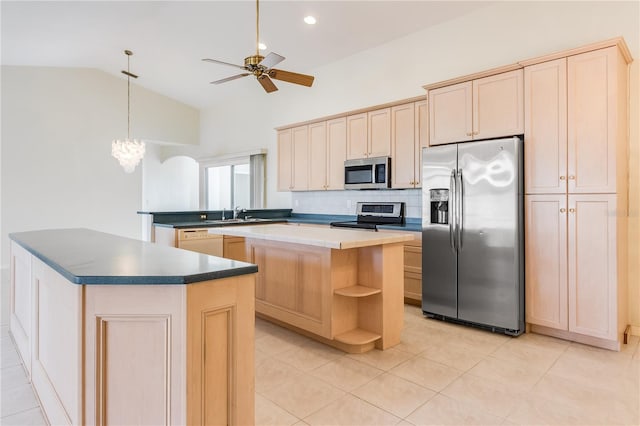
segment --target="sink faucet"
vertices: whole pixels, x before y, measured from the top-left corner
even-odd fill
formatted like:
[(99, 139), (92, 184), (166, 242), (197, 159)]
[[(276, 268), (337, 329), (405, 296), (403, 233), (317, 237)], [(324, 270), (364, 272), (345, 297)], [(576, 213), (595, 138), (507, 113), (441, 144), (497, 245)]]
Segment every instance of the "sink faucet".
[(223, 207), (222, 209), (221, 220), (226, 220), (226, 208)]
[(234, 219), (238, 219), (238, 217), (239, 213), (247, 211), (244, 209), (242, 209), (238, 206), (237, 205), (234, 209)]

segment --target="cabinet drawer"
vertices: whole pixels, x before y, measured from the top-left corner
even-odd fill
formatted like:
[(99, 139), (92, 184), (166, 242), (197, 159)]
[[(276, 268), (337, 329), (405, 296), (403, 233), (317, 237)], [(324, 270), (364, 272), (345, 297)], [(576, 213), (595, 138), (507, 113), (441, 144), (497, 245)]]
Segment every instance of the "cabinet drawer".
[(405, 245), (404, 252), (405, 260), (404, 258), (405, 271), (412, 271), (417, 273), (421, 272), (422, 266), (422, 247), (406, 246)]
[(420, 274), (405, 272), (404, 281), (404, 297), (407, 298), (417, 300), (421, 300), (422, 290), (422, 275)]

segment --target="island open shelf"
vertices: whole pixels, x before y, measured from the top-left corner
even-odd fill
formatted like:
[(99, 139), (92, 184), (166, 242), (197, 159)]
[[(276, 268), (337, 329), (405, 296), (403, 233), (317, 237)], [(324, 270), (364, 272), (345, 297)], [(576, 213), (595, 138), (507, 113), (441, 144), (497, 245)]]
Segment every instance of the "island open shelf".
[(385, 233), (358, 230), (274, 225), (231, 227), (208, 230), (212, 233), (245, 237), (247, 260), (259, 266), (256, 282), (256, 311), (257, 315), (350, 353), (362, 353), (375, 347), (383, 350), (398, 344), (403, 324), (403, 268), (404, 242), (412, 237), (405, 234)]

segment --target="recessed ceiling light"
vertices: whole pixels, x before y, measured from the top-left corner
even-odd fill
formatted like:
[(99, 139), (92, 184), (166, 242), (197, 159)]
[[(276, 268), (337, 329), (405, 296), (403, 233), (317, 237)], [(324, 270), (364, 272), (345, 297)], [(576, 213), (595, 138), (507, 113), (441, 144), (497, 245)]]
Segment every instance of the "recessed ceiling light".
[(259, 43), (258, 46), (259, 50), (266, 50), (267, 48), (267, 46), (263, 43)]
[(304, 22), (310, 25), (312, 25), (316, 24), (316, 18), (310, 15), (304, 18)]

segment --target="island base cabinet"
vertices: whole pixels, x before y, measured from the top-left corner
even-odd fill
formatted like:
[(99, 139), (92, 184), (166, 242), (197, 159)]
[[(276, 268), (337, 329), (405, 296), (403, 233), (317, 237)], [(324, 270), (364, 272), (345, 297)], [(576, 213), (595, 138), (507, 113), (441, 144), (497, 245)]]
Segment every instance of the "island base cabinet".
[(155, 286), (151, 292), (147, 286), (103, 286), (97, 285), (85, 286), (86, 356), (85, 378), (86, 424), (111, 425), (131, 424), (133, 418), (137, 424), (241, 425), (254, 424), (254, 274), (184, 285)]
[(373, 348), (386, 349), (400, 343), (400, 336), (403, 324), (403, 243), (398, 243), (346, 249), (335, 249), (299, 244), (253, 239), (246, 239), (249, 262), (257, 264), (259, 269), (256, 288), (256, 314), (267, 319), (350, 353), (361, 353)]
[(255, 393), (254, 370), (255, 279), (256, 274), (205, 282), (187, 287), (187, 303), (189, 312), (187, 318), (187, 425), (254, 425), (254, 397)]
[(32, 347), (31, 362), (31, 381), (50, 424), (83, 424), (82, 387), (83, 372), (82, 367), (82, 310), (83, 286), (72, 285), (62, 276), (37, 258), (32, 257), (32, 276), (33, 312), (38, 313), (32, 317), (31, 343)]
[(21, 357), (28, 375), (31, 375), (31, 343), (30, 339), (31, 333), (32, 303), (31, 297), (32, 279), (32, 272), (31, 257), (30, 253), (11, 240), (10, 252), (10, 328), (17, 350)]

